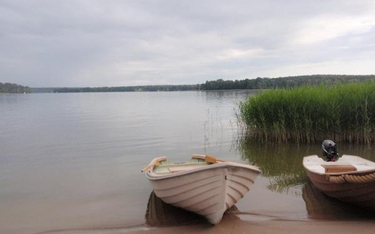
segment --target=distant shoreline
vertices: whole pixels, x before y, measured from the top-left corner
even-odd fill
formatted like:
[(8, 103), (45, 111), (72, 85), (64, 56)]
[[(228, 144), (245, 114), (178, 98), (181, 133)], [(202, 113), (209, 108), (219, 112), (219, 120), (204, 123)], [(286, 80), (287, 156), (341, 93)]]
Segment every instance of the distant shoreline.
[[(188, 90), (164, 91), (130, 91), (126, 92), (122, 91), (102, 92), (61, 92), (64, 93), (139, 93), (152, 92), (150, 93), (159, 92), (161, 93), (166, 92), (196, 92), (200, 91), (209, 92), (215, 92), (219, 91), (223, 92), (242, 91), (253, 91), (268, 90), (266, 89), (226, 89), (224, 90)], [(44, 94), (53, 93), (58, 94), (58, 92), (48, 91), (38, 91), (39, 88), (30, 88), (35, 91), (26, 93), (27, 94), (35, 94), (42, 93), (40, 94), (46, 93)], [(0, 93), (1, 94), (25, 94), (23, 93)], [(37, 90), (36, 92), (35, 89), (37, 89)]]
[(202, 84), (178, 85), (156, 85), (134, 86), (103, 87), (74, 87), (54, 88), (34, 88), (36, 92), (43, 89), (47, 90), (49, 89), (49, 92), (61, 93), (78, 92), (144, 92), (173, 91), (187, 91), (202, 90), (206, 91), (211, 90), (223, 90), (262, 89), (285, 88), (306, 85), (322, 85), (320, 84), (330, 85), (338, 83), (359, 82), (375, 80), (375, 75), (309, 75), (305, 76), (295, 76), (272, 78), (263, 78), (236, 80), (226, 80), (220, 79), (206, 82)]
[[(98, 87), (56, 87), (32, 88), (15, 84), (5, 83), (6, 84), (0, 83), (0, 93), (69, 93), (98, 92), (145, 92), (176, 91), (191, 91), (202, 90), (206, 91), (213, 90), (252, 90), (264, 89), (287, 88), (296, 87), (306, 85), (330, 85), (340, 83), (375, 81), (375, 75), (304, 75), (302, 76), (293, 76), (273, 78), (261, 78), (237, 80), (227, 80), (219, 79), (210, 81), (200, 84), (167, 85), (155, 85), (133, 86)], [(12, 89), (8, 88), (12, 85)], [(7, 86), (7, 89), (2, 87)]]
[(18, 85), (19, 84), (7, 83), (1, 83), (0, 81), (0, 93), (31, 93), (32, 91), (32, 89), (30, 87)]

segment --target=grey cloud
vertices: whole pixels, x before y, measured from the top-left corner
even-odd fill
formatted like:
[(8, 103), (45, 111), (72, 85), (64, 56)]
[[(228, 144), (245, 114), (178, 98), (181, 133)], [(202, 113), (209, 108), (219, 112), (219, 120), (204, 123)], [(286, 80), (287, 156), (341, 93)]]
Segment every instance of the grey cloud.
[[(149, 1), (138, 0), (130, 1), (54, 1), (42, 0), (26, 1), (14, 0), (10, 1), (0, 0), (0, 81), (17, 83), (32, 86), (110, 86), (123, 85), (199, 83), (215, 78), (234, 79), (252, 78), (259, 76), (275, 76), (305, 74), (323, 72), (330, 73), (329, 64), (333, 64), (331, 73), (336, 72), (348, 62), (353, 68), (361, 61), (368, 61), (360, 66), (363, 71), (343, 69), (342, 73), (349, 72), (356, 73), (371, 72), (371, 68), (364, 66), (375, 60), (373, 56), (375, 49), (373, 45), (375, 29), (375, 9), (373, 1), (201, 1), (175, 1), (171, 0)], [(341, 20), (348, 25), (340, 25)], [(317, 65), (322, 68), (314, 70)]]

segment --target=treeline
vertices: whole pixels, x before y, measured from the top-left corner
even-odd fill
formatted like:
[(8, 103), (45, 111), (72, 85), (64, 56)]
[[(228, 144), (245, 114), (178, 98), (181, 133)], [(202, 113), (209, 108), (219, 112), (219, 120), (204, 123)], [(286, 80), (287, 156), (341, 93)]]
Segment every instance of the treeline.
[(371, 80), (375, 80), (375, 75), (310, 75), (306, 76), (296, 76), (273, 78), (259, 78), (254, 79), (234, 80), (224, 80), (220, 79), (213, 81), (207, 81), (199, 87), (202, 90), (218, 90), (241, 89), (263, 89), (282, 88), (297, 87), (295, 86), (309, 85), (330, 84), (341, 83), (358, 82)]
[(199, 85), (152, 85), (148, 86), (133, 86), (111, 87), (98, 87), (70, 88), (56, 88), (52, 91), (56, 93), (77, 92), (126, 92), (147, 91), (180, 91), (199, 90)]
[(52, 87), (42, 88), (33, 87), (31, 88), (33, 93), (53, 93), (55, 88)]
[[(148, 91), (179, 91), (202, 90), (220, 90), (243, 89), (264, 89), (285, 88), (296, 87), (304, 85), (334, 84), (338, 83), (361, 82), (371, 80), (375, 80), (375, 75), (307, 75), (303, 76), (294, 76), (274, 78), (262, 78), (238, 80), (226, 80), (220, 79), (212, 81), (207, 81), (203, 84), (185, 85), (158, 85), (136, 86), (105, 87), (83, 87), (79, 88), (75, 87), (55, 88), (48, 88), (49, 92), (61, 93), (72, 92), (125, 92)], [(40, 88), (35, 88), (35, 92), (45, 92), (47, 91)]]
[(31, 93), (32, 91), (32, 89), (26, 86), (22, 86), (17, 84), (9, 83), (1, 83), (0, 81), (0, 93)]

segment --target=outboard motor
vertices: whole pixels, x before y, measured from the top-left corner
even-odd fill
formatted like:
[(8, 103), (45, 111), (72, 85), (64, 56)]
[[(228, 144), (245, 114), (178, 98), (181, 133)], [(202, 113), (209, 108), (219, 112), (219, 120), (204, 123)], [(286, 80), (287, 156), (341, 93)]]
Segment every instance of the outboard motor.
[(336, 145), (332, 140), (324, 140), (322, 144), (323, 157), (324, 156), (325, 156), (327, 161), (333, 161), (333, 162), (338, 160), (339, 156)]

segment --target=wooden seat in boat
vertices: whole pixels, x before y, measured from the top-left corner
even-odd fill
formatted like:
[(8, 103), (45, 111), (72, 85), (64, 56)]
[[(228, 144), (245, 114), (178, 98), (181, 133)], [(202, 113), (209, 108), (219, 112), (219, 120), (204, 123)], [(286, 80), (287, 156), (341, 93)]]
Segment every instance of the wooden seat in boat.
[(325, 169), (325, 173), (339, 173), (350, 172), (357, 171), (357, 168), (352, 165), (348, 164), (349, 165), (322, 165)]

